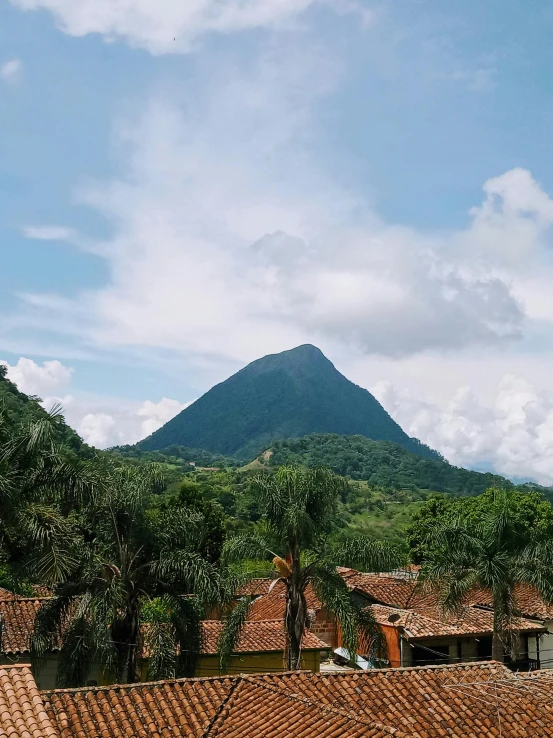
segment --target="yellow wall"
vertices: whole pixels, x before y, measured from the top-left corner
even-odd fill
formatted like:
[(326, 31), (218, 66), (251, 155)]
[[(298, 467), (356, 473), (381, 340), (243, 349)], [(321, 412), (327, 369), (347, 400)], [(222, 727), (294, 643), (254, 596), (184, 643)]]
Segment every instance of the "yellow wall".
[[(276, 652), (246, 653), (234, 656), (231, 661), (225, 673), (230, 674), (276, 672), (286, 671), (286, 666), (283, 651)], [(219, 655), (202, 655), (199, 660), (195, 676), (200, 677), (217, 676), (221, 674), (219, 666)], [(319, 672), (320, 668), (320, 651), (303, 651), (301, 669)], [(140, 677), (142, 681), (148, 681), (148, 660), (143, 660), (140, 670)]]
[[(227, 674), (274, 672), (287, 670), (283, 652), (268, 652), (266, 653), (247, 653), (233, 657), (227, 669)], [(216, 655), (200, 656), (196, 677), (219, 675), (219, 657)], [(302, 653), (302, 670), (320, 671), (320, 651), (308, 651)]]
[[(278, 672), (286, 670), (284, 652), (248, 653), (233, 657), (226, 673), (230, 674), (272, 672)], [(59, 662), (59, 653), (52, 653), (44, 661), (38, 670), (33, 669), (33, 674), (40, 690), (50, 690), (56, 688), (56, 681)], [(196, 677), (215, 676), (220, 675), (219, 666), (219, 657), (215, 655), (205, 655), (200, 657), (196, 673)], [(301, 669), (316, 672), (320, 671), (320, 651), (303, 651)], [(99, 686), (107, 686), (113, 682), (110, 678), (102, 674), (99, 664), (93, 664), (86, 681), (94, 680)], [(17, 663), (30, 664), (30, 654), (24, 654), (19, 656), (0, 656), (0, 665), (12, 665)], [(141, 680), (146, 682), (148, 663), (144, 660), (139, 671)]]

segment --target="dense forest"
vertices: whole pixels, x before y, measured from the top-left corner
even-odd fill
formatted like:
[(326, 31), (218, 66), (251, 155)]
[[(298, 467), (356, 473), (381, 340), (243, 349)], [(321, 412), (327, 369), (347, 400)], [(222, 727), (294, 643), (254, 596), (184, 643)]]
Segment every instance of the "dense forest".
[(453, 466), (442, 458), (426, 459), (409, 452), (397, 444), (371, 440), (362, 436), (342, 436), (334, 434), (311, 434), (302, 438), (277, 441), (271, 446), (272, 454), (269, 460), (271, 466), (294, 463), (309, 466), (327, 466), (336, 473), (357, 480), (366, 481), (371, 487), (382, 487), (395, 490), (429, 490), (460, 495), (476, 495), (491, 487), (511, 487), (512, 483), (502, 477), (488, 473), (480, 473)]

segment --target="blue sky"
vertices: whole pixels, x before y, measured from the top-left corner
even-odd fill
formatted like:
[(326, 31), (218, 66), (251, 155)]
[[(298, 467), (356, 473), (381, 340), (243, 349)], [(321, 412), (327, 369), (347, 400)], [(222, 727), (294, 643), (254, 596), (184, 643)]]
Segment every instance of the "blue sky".
[(553, 221), (553, 98), (551, 86), (553, 12), (549, 2), (475, 1), (251, 0), (236, 2), (160, 0), (3, 0), (0, 4), (0, 228), (2, 255), (0, 275), (0, 356), (22, 389), (63, 399), (69, 421), (91, 442), (101, 446), (138, 439), (249, 360), (308, 341), (319, 345), (346, 375), (374, 392), (407, 431), (434, 446), (456, 463), (474, 466), (490, 464), (502, 473), (553, 483), (553, 404), (550, 375), (553, 327), (551, 229)]

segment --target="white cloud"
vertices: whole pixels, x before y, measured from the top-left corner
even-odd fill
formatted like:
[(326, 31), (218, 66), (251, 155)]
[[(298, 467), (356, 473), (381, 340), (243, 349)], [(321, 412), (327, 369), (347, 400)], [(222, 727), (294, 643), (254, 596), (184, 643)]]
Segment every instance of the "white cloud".
[(136, 414), (141, 417), (145, 418), (141, 424), (141, 437), (145, 437), (151, 434), (162, 426), (184, 409), (192, 403), (181, 403), (175, 400), (164, 397), (158, 403), (154, 403), (148, 400), (137, 410)]
[(23, 65), (20, 59), (15, 58), (0, 65), (0, 78), (8, 84), (15, 86), (21, 82), (23, 73)]
[(60, 394), (70, 386), (74, 370), (64, 365), (58, 360), (46, 361), (41, 365), (28, 358), (21, 357), (14, 366), (0, 359), (0, 363), (8, 368), (7, 376), (23, 393), (41, 396), (43, 405), (47, 410), (57, 403), (61, 405), (67, 422), (79, 433), (88, 444), (100, 448), (104, 448), (121, 444), (132, 444), (152, 433), (190, 404), (192, 402), (182, 403), (164, 396), (158, 403), (147, 400), (142, 403), (120, 400), (116, 398), (92, 396), (74, 391), (70, 394)]
[(397, 389), (388, 381), (379, 382), (371, 390), (384, 407), (406, 431), (439, 451), (450, 461), (459, 466), (486, 467), (490, 465), (497, 473), (516, 478), (529, 478), (545, 485), (553, 484), (553, 392), (538, 392), (533, 385), (525, 379), (506, 373), (497, 386), (494, 401), (490, 404), (485, 403), (468, 387), (460, 387), (446, 405), (441, 405), (427, 397), (416, 396), (411, 392)]
[[(133, 46), (147, 49), (154, 54), (189, 52), (203, 35), (214, 33), (226, 34), (250, 29), (283, 27), (292, 23), (311, 6), (321, 0), (212, 0), (78, 0), (11, 0), (12, 4), (23, 10), (45, 9), (53, 14), (60, 29), (71, 36), (82, 36), (92, 33), (101, 34), (106, 40), (123, 39)], [(368, 25), (373, 16), (360, 0), (324, 0), (326, 4), (342, 13), (357, 13), (363, 24)]]
[[(524, 285), (538, 273), (543, 279), (543, 298), (547, 295), (547, 275), (553, 273), (549, 248), (553, 202), (525, 170), (515, 169), (484, 183), (484, 201), (470, 212), (467, 228), (447, 233), (423, 232), (387, 223), (350, 191), (326, 175), (316, 151), (318, 99), (332, 90), (337, 73), (334, 61), (309, 52), (268, 52), (255, 69), (231, 71), (222, 78), (200, 67), (196, 83), (180, 93), (188, 100), (186, 109), (155, 97), (140, 118), (120, 123), (117, 134), (127, 156), (126, 167), (119, 178), (81, 189), (80, 198), (113, 224), (113, 236), (100, 246), (110, 270), (110, 281), (102, 288), (56, 306), (50, 294), (39, 315), (60, 326), (70, 324), (72, 315), (88, 316), (79, 329), (88, 341), (104, 347), (159, 347), (193, 356), (216, 355), (239, 362), (304, 342), (341, 342), (371, 355), (406, 356), (417, 352), (503, 344), (524, 335), (526, 313), (532, 318), (544, 301)], [(36, 306), (43, 296), (25, 297)]]
[(61, 226), (27, 226), (22, 229), (24, 237), (32, 239), (50, 241), (66, 241), (70, 242), (75, 240), (77, 236), (76, 230)]
[(119, 434), (116, 427), (116, 420), (110, 415), (106, 413), (87, 413), (78, 425), (77, 430), (84, 440), (90, 445), (99, 448), (106, 448), (119, 442), (123, 442), (123, 439), (118, 438)]
[(7, 375), (10, 380), (16, 384), (19, 390), (27, 394), (45, 397), (53, 393), (57, 393), (65, 389), (71, 381), (73, 369), (65, 366), (59, 360), (46, 361), (41, 365), (28, 358), (21, 357), (15, 365), (11, 366), (8, 362), (0, 361), (4, 365), (8, 368)]

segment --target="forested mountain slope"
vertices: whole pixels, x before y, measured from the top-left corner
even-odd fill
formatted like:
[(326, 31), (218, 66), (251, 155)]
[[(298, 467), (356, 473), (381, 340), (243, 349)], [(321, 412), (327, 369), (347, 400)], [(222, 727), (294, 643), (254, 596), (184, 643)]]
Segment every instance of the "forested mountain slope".
[(213, 388), (137, 446), (144, 451), (160, 450), (172, 445), (201, 448), (214, 453), (248, 459), (268, 447), (277, 439), (299, 437), (311, 433), (360, 434), (368, 438), (391, 441), (425, 458), (436, 458), (437, 454), (416, 440), (409, 437), (368, 391), (354, 384), (341, 374), (319, 349), (309, 344), (291, 350), (261, 358)]
[(271, 453), (266, 462), (269, 466), (294, 463), (312, 466), (327, 466), (337, 473), (355, 480), (366, 481), (370, 486), (394, 489), (423, 489), (460, 495), (481, 493), (491, 486), (512, 487), (512, 483), (502, 477), (489, 473), (482, 473), (453, 466), (441, 458), (425, 459), (394, 443), (370, 440), (360, 435), (344, 436), (333, 434), (311, 434), (301, 438), (276, 441), (271, 448)]

